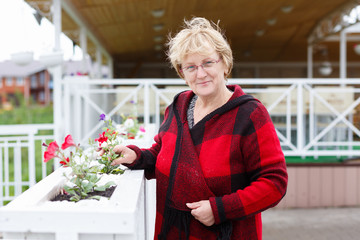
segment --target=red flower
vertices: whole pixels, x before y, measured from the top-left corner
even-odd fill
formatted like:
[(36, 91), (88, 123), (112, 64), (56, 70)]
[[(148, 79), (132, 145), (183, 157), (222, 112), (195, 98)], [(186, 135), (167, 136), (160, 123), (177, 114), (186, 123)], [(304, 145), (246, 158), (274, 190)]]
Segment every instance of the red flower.
[(99, 134), (99, 138), (98, 138), (94, 140), (99, 142), (99, 146), (101, 146), (102, 143), (107, 141), (108, 139), (109, 138), (105, 136), (105, 132), (101, 133), (103, 134)]
[(67, 135), (64, 142), (61, 147), (61, 149), (65, 150), (67, 148), (72, 146), (76, 146), (76, 145), (73, 140), (72, 136), (70, 135), (71, 134)]
[(59, 149), (59, 147), (57, 143), (55, 142), (57, 141), (54, 141), (50, 143), (47, 149), (44, 153), (44, 162), (47, 162), (56, 156), (56, 151), (60, 150)]
[(128, 133), (127, 136), (128, 139), (135, 139), (135, 135), (132, 133)]
[(69, 157), (64, 160), (60, 161), (60, 165), (61, 164), (65, 167), (67, 167), (70, 160)]
[(112, 130), (111, 132), (110, 129), (105, 130), (110, 134), (112, 135), (116, 134), (116, 131)]
[(59, 150), (59, 147), (56, 141), (54, 141), (50, 143), (48, 147), (47, 151), (55, 152), (55, 151)]
[(44, 154), (44, 162), (47, 162), (56, 156), (55, 155), (54, 153), (51, 153), (47, 151), (45, 151)]

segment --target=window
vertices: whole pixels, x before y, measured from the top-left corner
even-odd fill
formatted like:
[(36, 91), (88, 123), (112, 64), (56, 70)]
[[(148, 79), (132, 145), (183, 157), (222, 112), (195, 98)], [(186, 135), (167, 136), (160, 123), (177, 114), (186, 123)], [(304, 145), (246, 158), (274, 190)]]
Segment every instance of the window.
[(16, 85), (19, 86), (23, 86), (24, 84), (24, 79), (21, 77), (17, 77), (16, 81)]
[(6, 84), (5, 82), (6, 86), (12, 86), (13, 84), (13, 79), (11, 77), (7, 77), (9, 78), (6, 78)]
[(40, 75), (40, 85), (42, 88), (45, 84), (45, 72), (41, 72)]
[(31, 78), (31, 88), (37, 88), (37, 80), (36, 75), (32, 75)]
[(44, 102), (45, 100), (45, 96), (44, 92), (40, 92), (39, 95), (39, 101)]
[(31, 93), (31, 97), (34, 102), (37, 102), (37, 94), (35, 93)]

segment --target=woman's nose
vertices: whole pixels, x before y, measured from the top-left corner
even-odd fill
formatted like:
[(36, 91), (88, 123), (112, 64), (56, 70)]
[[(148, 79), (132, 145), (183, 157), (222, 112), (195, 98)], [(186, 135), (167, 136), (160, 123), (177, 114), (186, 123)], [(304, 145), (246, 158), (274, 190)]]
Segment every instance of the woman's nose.
[(197, 76), (197, 78), (201, 78), (208, 75), (207, 74), (207, 73), (201, 65), (199, 66), (198, 66), (196, 74)]

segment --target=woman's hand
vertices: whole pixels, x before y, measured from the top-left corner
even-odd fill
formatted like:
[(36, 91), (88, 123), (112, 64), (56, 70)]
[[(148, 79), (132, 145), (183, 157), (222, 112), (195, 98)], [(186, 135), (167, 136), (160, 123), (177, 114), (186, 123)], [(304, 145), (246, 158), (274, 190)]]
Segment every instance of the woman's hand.
[(210, 226), (214, 224), (215, 223), (215, 219), (211, 208), (210, 201), (208, 200), (203, 200), (201, 201), (192, 203), (188, 203), (186, 204), (188, 208), (192, 209), (191, 212), (191, 213), (194, 217), (196, 219), (206, 226)]
[(118, 145), (113, 148), (114, 152), (120, 155), (120, 157), (112, 161), (112, 165), (127, 164), (131, 164), (136, 160), (137, 156), (135, 152), (131, 149), (125, 146), (121, 145)]
[[(136, 160), (137, 156), (135, 152), (131, 149), (125, 146), (121, 145), (116, 145), (113, 149), (115, 153), (117, 153), (120, 157), (112, 161), (111, 165), (130, 164), (134, 162)], [(104, 154), (104, 150), (101, 148), (100, 148), (98, 153), (100, 156)], [(103, 147), (107, 147), (105, 146), (100, 146)]]

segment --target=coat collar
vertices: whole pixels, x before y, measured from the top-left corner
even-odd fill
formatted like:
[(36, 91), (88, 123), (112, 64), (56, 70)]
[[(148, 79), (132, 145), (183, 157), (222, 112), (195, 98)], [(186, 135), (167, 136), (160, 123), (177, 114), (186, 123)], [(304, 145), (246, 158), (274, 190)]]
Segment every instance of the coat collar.
[[(181, 92), (175, 96), (173, 103), (179, 114), (181, 120), (184, 124), (187, 120), (187, 110), (191, 100), (195, 94), (192, 90), (189, 90)], [(226, 104), (223, 105), (223, 106), (216, 110), (217, 115), (218, 114), (222, 114), (228, 111), (233, 108), (234, 108), (243, 103), (244, 102), (238, 98), (242, 96), (246, 95), (242, 89), (239, 85), (228, 85), (227, 88), (233, 92), (233, 94)]]

